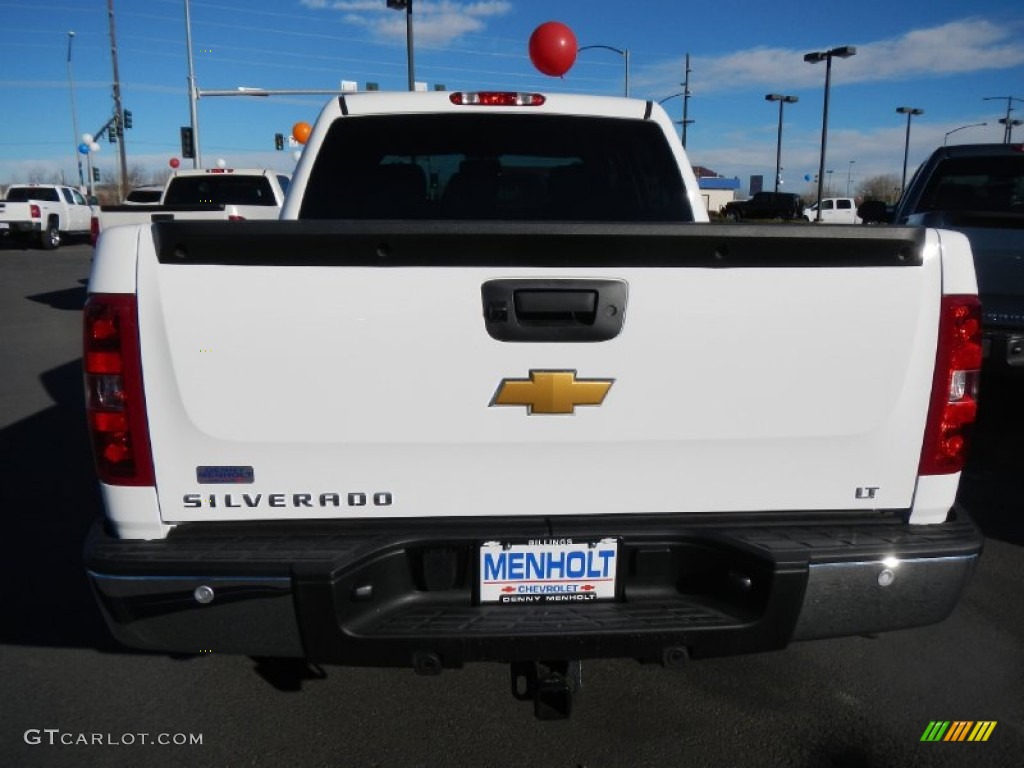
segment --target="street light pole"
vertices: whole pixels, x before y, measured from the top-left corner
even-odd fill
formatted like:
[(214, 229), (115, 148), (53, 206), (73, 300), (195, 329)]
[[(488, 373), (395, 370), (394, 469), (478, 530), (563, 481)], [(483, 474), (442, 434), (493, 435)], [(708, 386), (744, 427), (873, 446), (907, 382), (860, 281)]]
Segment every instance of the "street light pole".
[(982, 123), (977, 123), (961, 126), (945, 133), (944, 140), (944, 146), (948, 145), (947, 144), (948, 138), (951, 134), (965, 129), (974, 127), (987, 126), (987, 122), (980, 122)]
[(577, 49), (577, 53), (587, 50), (597, 48), (609, 50), (618, 54), (624, 58), (625, 66), (624, 95), (628, 98), (630, 91), (629, 80), (630, 82), (630, 55), (629, 51), (602, 44), (594, 44), (581, 47)]
[(415, 90), (414, 55), (413, 32), (413, 0), (386, 0), (386, 4), (387, 8), (395, 10), (404, 10), (406, 13), (406, 36), (407, 58), (408, 82), (408, 90), (411, 92)]
[(824, 96), (821, 150), (818, 179), (817, 196), (817, 205), (816, 222), (822, 221), (821, 206), (825, 170), (827, 139), (829, 101), (831, 66), (833, 57), (846, 58), (856, 55), (856, 48), (852, 46), (843, 46), (824, 51), (812, 52), (804, 55), (804, 61), (808, 63), (826, 62), (826, 71)]
[(849, 197), (851, 196), (852, 166), (855, 162), (855, 160), (850, 160), (848, 166), (848, 174), (846, 196)]
[(1004, 143), (1012, 143), (1012, 131), (1014, 127), (1024, 125), (1024, 120), (1018, 119), (1001, 118), (997, 121), (1005, 126), (1004, 136), (1005, 140)]
[(800, 99), (796, 96), (777, 94), (767, 94), (764, 99), (771, 102), (774, 101), (779, 101), (779, 115), (778, 120), (776, 164), (774, 191), (777, 193), (779, 189), (781, 173), (781, 155), (783, 123), (783, 108), (786, 103), (796, 103)]
[(997, 121), (1005, 126), (1003, 143), (1010, 144), (1012, 137), (1012, 129), (1013, 125), (1020, 125), (1021, 122), (1011, 120), (1011, 114), (1013, 110), (1012, 103), (1014, 101), (1024, 102), (1024, 99), (1012, 96), (999, 96), (995, 97), (983, 97), (983, 100), (1000, 100), (1005, 99), (1007, 103), (1006, 117)]
[(924, 113), (923, 109), (908, 107), (898, 107), (895, 112), (907, 115), (906, 137), (905, 142), (905, 149), (901, 187), (901, 196), (906, 184), (907, 166), (908, 162), (911, 120), (913, 115), (920, 115)]
[(73, 127), (73, 149), (77, 166), (80, 187), (84, 186), (83, 170), (82, 165), (81, 154), (78, 150), (79, 136), (73, 77), (72, 70), (72, 43), (75, 35), (75, 31), (68, 31), (67, 62), (67, 70), (69, 87), (71, 111)]

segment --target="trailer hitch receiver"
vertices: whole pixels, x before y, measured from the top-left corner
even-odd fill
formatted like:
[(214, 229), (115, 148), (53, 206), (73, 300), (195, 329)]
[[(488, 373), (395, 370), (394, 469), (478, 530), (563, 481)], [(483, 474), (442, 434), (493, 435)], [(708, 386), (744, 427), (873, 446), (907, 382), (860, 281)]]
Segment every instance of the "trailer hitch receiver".
[(512, 693), (515, 698), (522, 701), (533, 701), (535, 718), (544, 720), (567, 719), (571, 714), (573, 695), (582, 688), (581, 671), (581, 662), (577, 660), (557, 660), (553, 661), (535, 661), (515, 662), (511, 663), (511, 683)]

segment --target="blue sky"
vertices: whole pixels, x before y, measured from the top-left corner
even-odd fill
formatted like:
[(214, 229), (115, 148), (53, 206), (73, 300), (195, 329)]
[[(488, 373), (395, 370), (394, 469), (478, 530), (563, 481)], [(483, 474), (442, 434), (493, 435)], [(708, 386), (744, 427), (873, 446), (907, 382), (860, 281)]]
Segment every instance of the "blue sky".
[[(949, 143), (1002, 141), (1007, 100), (985, 101), (984, 96), (1015, 96), (1013, 117), (1024, 119), (1024, 6), (1018, 0), (791, 2), (694, 3), (672, 0), (414, 0), (416, 80), (453, 89), (507, 88), (617, 95), (623, 91), (624, 58), (607, 49), (584, 50), (564, 78), (545, 77), (533, 68), (528, 57), (529, 34), (541, 23), (555, 19), (571, 27), (580, 45), (604, 45), (630, 51), (630, 95), (659, 100), (681, 91), (685, 53), (692, 55), (687, 145), (691, 161), (746, 183), (751, 174), (762, 174), (769, 185), (774, 172), (779, 107), (763, 99), (770, 91), (800, 97), (783, 112), (783, 189), (806, 192), (805, 175), (818, 171), (825, 66), (803, 63), (803, 53), (845, 45), (857, 46), (857, 55), (833, 64), (827, 164), (836, 195), (872, 175), (902, 172), (906, 118), (895, 111), (899, 105), (924, 109), (911, 125), (910, 171), (956, 127), (985, 122), (949, 135)], [(282, 89), (338, 89), (341, 80), (378, 83), (382, 90), (406, 89), (405, 13), (387, 9), (382, 0), (191, 0), (193, 55), (199, 90), (233, 89), (242, 86)], [(0, 2), (5, 37), (0, 50), (0, 185), (27, 180), (33, 174), (63, 170), (69, 180), (77, 178), (67, 58), (69, 30), (73, 30), (72, 71), (79, 133), (95, 131), (112, 114), (112, 67), (107, 0)], [(179, 151), (179, 127), (189, 123), (184, 0), (114, 0), (122, 102), (133, 114), (134, 128), (127, 133), (128, 164), (161, 171)], [(313, 122), (325, 97), (224, 98), (209, 96), (198, 103), (203, 162), (292, 170), (293, 152), (274, 152), (273, 136), (301, 120)], [(117, 147), (104, 139), (94, 161), (107, 174), (115, 168)], [(674, 119), (682, 117), (682, 98), (672, 98), (664, 105)], [(1024, 142), (1024, 125), (1014, 135)]]

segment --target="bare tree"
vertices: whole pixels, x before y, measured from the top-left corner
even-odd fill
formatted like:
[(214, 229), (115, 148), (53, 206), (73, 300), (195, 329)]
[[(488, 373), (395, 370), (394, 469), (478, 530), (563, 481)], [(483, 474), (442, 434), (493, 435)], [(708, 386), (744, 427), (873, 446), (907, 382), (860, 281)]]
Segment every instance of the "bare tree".
[(133, 165), (128, 168), (126, 176), (127, 187), (125, 193), (136, 187), (147, 184), (146, 180), (148, 176), (147, 170), (143, 167), (138, 165)]
[(165, 186), (172, 172), (170, 168), (163, 168), (156, 170), (150, 170), (148, 184), (159, 186)]
[(34, 184), (64, 184), (61, 172), (50, 169), (40, 168), (33, 168), (28, 172), (26, 177), (29, 183)]
[(858, 193), (864, 200), (880, 200), (890, 203), (894, 203), (899, 195), (900, 187), (900, 177), (894, 173), (890, 173), (869, 177), (858, 185)]

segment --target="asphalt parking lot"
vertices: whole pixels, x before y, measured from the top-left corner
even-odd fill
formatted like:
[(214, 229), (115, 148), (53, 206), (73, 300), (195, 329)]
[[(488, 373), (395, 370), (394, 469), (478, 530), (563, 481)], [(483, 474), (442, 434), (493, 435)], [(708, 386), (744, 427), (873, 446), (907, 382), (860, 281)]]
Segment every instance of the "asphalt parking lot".
[[(78, 311), (84, 298), (91, 249), (77, 244), (49, 253), (0, 246), (0, 360), (6, 380), (0, 399), (0, 457), (4, 466), (2, 559), (6, 619), (0, 625), (0, 675), (4, 681), (0, 725), (0, 765), (11, 766), (282, 766), (656, 766), (1017, 766), (1024, 749), (1024, 383), (987, 383), (972, 460), (961, 484), (961, 498), (987, 537), (982, 560), (955, 613), (939, 625), (883, 635), (801, 643), (767, 655), (697, 661), (676, 672), (626, 661), (585, 662), (582, 691), (570, 721), (536, 722), (530, 706), (512, 699), (505, 666), (479, 664), (433, 677), (416, 677), (411, 671), (335, 668), (319, 670), (215, 654), (172, 658), (122, 649), (110, 638), (92, 603), (80, 562), (81, 542), (100, 508), (89, 456), (81, 399)], [(920, 740), (930, 721), (996, 721), (985, 743), (927, 743)]]

